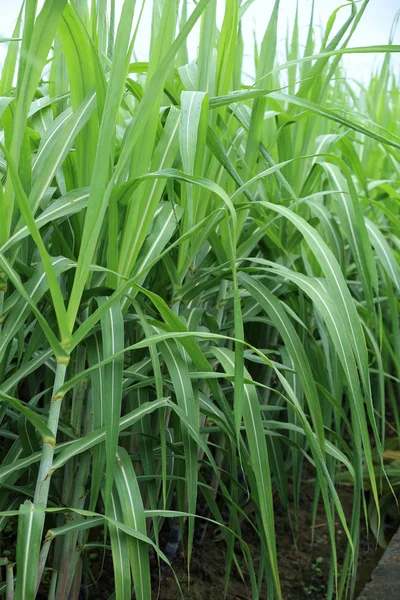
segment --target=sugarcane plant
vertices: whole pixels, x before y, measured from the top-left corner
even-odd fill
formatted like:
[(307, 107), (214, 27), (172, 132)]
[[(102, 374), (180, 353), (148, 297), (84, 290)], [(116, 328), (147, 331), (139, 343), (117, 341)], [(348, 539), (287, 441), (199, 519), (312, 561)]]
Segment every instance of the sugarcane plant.
[[(304, 479), (314, 479), (314, 520), (318, 504), (324, 507), (332, 553), (326, 598), (352, 598), (356, 576), (361, 521), (371, 522), (373, 531), (382, 541), (381, 498), (387, 503), (398, 480), (397, 469), (385, 462), (396, 457), (399, 435), (400, 350), (399, 305), (400, 277), (399, 82), (391, 65), (393, 31), (386, 46), (353, 47), (350, 40), (369, 2), (347, 2), (345, 22), (335, 28), (335, 11), (321, 38), (312, 13), (304, 47), (300, 42), (298, 14), (293, 15), (284, 58), (277, 61), (279, 0), (264, 14), (266, 34), (254, 50), (254, 75), (244, 74), (242, 24), (251, 1), (225, 0), (223, 19), (218, 21), (216, 0), (153, 0), (148, 61), (138, 62), (137, 33), (148, 24), (142, 19), (145, 1), (83, 0), (24, 0), (9, 44), (0, 79), (0, 259), (1, 279), (0, 302), (0, 528), (15, 527), (16, 553), (3, 546), (1, 594), (8, 600), (94, 598), (88, 554), (95, 548), (112, 554), (115, 600), (152, 598), (151, 564), (170, 570), (180, 542), (189, 571), (193, 549), (207, 532), (198, 532), (199, 501), (203, 523), (218, 528), (226, 546), (226, 591), (235, 568), (246, 579), (252, 598), (282, 598), (274, 524), (275, 507), (294, 508), (293, 535), (296, 540)], [(381, 54), (383, 62), (367, 84), (347, 80), (340, 60), (349, 53)], [(243, 533), (250, 526), (259, 536), (261, 558), (255, 567)], [(353, 490), (352, 516), (346, 515), (339, 495), (342, 481)], [(347, 538), (347, 553), (339, 566), (336, 541), (337, 526)], [(188, 60), (188, 35), (197, 35), (195, 60)], [(162, 529), (171, 531), (167, 545), (160, 540)], [(393, 435), (384, 455), (389, 424)], [(187, 594), (177, 582), (177, 596)]]

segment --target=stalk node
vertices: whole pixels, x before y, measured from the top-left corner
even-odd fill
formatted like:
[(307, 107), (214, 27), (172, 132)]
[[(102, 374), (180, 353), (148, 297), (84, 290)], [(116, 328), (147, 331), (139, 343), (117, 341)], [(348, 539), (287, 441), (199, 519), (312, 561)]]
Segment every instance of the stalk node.
[(55, 438), (45, 437), (43, 439), (43, 443), (52, 446), (54, 448), (56, 446), (56, 442)]
[(59, 365), (68, 366), (70, 360), (69, 356), (57, 356), (56, 359), (57, 364)]

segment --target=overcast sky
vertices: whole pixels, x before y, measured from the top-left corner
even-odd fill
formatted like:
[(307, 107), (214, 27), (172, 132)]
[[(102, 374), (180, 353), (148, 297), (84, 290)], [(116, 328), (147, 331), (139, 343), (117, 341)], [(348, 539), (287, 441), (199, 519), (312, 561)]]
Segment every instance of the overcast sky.
[[(400, 0), (370, 0), (369, 4), (357, 29), (353, 36), (350, 46), (378, 45), (387, 43), (393, 21), (397, 12), (400, 8)], [(255, 0), (245, 16), (243, 23), (243, 32), (245, 47), (245, 51), (248, 56), (245, 66), (251, 64), (251, 57), (253, 45), (253, 32), (255, 32), (257, 40), (261, 40), (266, 27), (274, 0)], [(376, 55), (360, 54), (345, 57), (345, 63), (347, 72), (349, 77), (366, 80), (374, 64), (381, 58)], [(21, 0), (0, 0), (0, 37), (10, 36), (21, 5)], [(150, 27), (151, 11), (151, 2), (146, 0), (144, 13), (135, 49), (138, 59), (145, 60), (147, 56)], [(296, 8), (296, 0), (281, 0), (278, 34), (283, 50), (283, 41), (286, 35), (287, 26), (292, 24)], [(346, 0), (315, 0), (316, 14), (316, 23), (324, 26), (333, 10), (346, 4)], [(310, 16), (311, 0), (299, 0), (300, 41), (304, 41)], [(191, 59), (195, 57), (198, 37), (198, 27), (192, 32), (188, 44)], [(350, 8), (346, 6), (339, 11), (335, 25), (335, 29), (345, 20), (349, 13)], [(394, 61), (398, 73), (400, 70), (400, 54), (394, 56)], [(0, 61), (4, 61), (5, 49), (5, 44), (0, 44)], [(219, 10), (218, 15), (222, 20), (224, 2), (218, 0)], [(400, 45), (400, 27), (398, 27), (393, 42)], [(120, 9), (123, 0), (116, 0), (117, 8)], [(39, 6), (44, 1), (39, 1)]]

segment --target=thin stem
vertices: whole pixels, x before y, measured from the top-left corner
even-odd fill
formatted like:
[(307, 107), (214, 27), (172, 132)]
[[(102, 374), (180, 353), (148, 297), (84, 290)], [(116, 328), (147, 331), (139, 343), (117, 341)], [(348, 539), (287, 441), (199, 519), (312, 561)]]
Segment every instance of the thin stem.
[(38, 591), (43, 573), (44, 569), (50, 549), (51, 541), (49, 540), (50, 541), (45, 541), (41, 549), (39, 557), (38, 574), (37, 578), (36, 591), (37, 595)]
[(48, 600), (55, 600), (55, 595), (58, 573), (55, 569), (54, 571), (53, 569), (51, 578), (49, 591)]
[(6, 567), (6, 600), (13, 600), (14, 598), (14, 571), (13, 567), (15, 565), (12, 563), (8, 563)]
[[(39, 469), (34, 498), (34, 503), (41, 503), (47, 506), (51, 477), (49, 474), (53, 460), (55, 446), (45, 441), (43, 444), (41, 460)], [(54, 439), (56, 439), (61, 408), (61, 404), (64, 394), (58, 394), (57, 392), (63, 384), (65, 379), (67, 364), (57, 363), (56, 371), (53, 389), (53, 393), (50, 405), (48, 420), (48, 426), (54, 435)], [(38, 573), (36, 593), (37, 592), (46, 562), (50, 544), (45, 542), (42, 548), (38, 568)]]
[[(51, 477), (49, 474), (52, 465), (54, 453), (54, 447), (52, 444), (45, 442), (42, 449), (42, 454), (37, 481), (34, 499), (34, 503), (43, 503), (46, 507), (48, 498)], [(56, 393), (64, 383), (67, 365), (58, 363), (57, 366), (53, 391), (53, 395), (51, 401), (48, 419), (48, 426), (56, 439), (62, 400), (64, 395)]]

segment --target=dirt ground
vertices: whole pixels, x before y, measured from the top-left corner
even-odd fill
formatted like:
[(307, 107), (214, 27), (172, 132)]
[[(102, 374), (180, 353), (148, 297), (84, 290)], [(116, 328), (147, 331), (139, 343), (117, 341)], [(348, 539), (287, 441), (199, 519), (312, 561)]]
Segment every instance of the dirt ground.
[[(286, 600), (326, 600), (327, 583), (329, 575), (330, 545), (325, 515), (322, 506), (318, 511), (313, 545), (312, 543), (311, 512), (313, 498), (312, 487), (306, 488), (301, 500), (299, 520), (299, 535), (295, 546), (293, 540), (293, 535), (287, 515), (278, 506), (275, 514), (278, 556), (283, 595)], [(176, 575), (180, 583), (185, 600), (212, 600), (224, 597), (225, 574), (225, 542), (214, 535), (213, 527), (208, 527), (202, 546), (194, 548), (191, 564), (189, 589), (186, 563), (183, 554), (179, 554), (173, 564)], [(376, 548), (375, 541), (372, 535), (368, 537), (364, 527), (361, 531), (359, 565), (359, 580), (357, 586), (357, 593), (362, 589), (383, 552), (381, 548)], [(153, 600), (177, 600), (181, 597), (175, 580), (171, 572), (164, 573), (160, 579), (156, 561), (154, 560), (152, 574), (153, 588)], [(247, 581), (243, 582), (235, 568), (232, 569), (227, 596), (228, 600), (251, 600), (251, 594), (244, 560), (240, 558), (240, 550), (238, 546), (238, 560)], [(89, 587), (89, 598), (95, 600), (107, 600), (113, 589), (111, 556), (106, 556), (103, 570), (96, 584)], [(252, 556), (256, 572), (258, 567), (260, 551), (258, 539), (252, 529), (244, 528), (243, 534)], [(350, 516), (352, 500), (351, 491), (344, 488), (340, 494), (343, 505), (348, 517)], [(346, 547), (345, 536), (338, 527), (337, 546), (339, 562), (343, 560)], [(259, 597), (263, 600), (268, 600), (264, 583)], [(394, 533), (397, 524), (392, 524)]]

